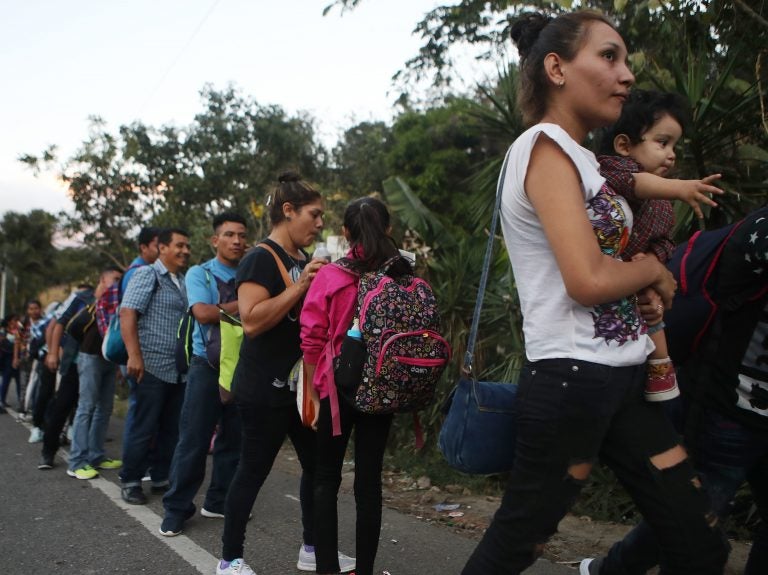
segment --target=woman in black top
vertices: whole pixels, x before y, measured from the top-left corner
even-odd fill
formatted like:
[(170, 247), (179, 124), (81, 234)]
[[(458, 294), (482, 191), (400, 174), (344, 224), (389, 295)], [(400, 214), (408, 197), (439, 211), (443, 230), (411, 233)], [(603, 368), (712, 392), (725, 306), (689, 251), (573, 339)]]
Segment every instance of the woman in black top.
[[(216, 568), (217, 575), (253, 575), (253, 571), (243, 560), (246, 525), (255, 500), (286, 437), (290, 438), (302, 467), (300, 494), (303, 529), (303, 541), (297, 566), (300, 570), (315, 571), (312, 498), (315, 458), (315, 439), (313, 430), (302, 426), (296, 406), (296, 393), (288, 385), (289, 373), (301, 355), (298, 315), (303, 297), (324, 260), (311, 260), (302, 249), (314, 243), (323, 226), (323, 202), (319, 193), (295, 174), (290, 172), (281, 174), (278, 185), (268, 200), (272, 230), (265, 242), (281, 260), (293, 282), (287, 286), (273, 254), (263, 246), (257, 246), (244, 257), (237, 271), (238, 305), (245, 336), (233, 382), (233, 393), (241, 418), (243, 436), (240, 461), (226, 499), (222, 557)], [(354, 559), (339, 556), (349, 571), (354, 567)]]

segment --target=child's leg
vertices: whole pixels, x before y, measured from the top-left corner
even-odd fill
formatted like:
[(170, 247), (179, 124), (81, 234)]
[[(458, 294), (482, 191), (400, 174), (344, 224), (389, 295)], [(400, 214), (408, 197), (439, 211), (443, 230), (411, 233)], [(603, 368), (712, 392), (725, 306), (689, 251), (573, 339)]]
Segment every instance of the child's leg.
[(669, 355), (664, 328), (663, 322), (659, 326), (658, 329), (656, 325), (648, 327), (648, 333), (655, 346), (655, 350), (648, 356), (648, 360), (654, 360), (669, 359)]
[(650, 336), (656, 347), (654, 351), (649, 355), (647, 380), (645, 390), (645, 398), (649, 401), (664, 401), (672, 399), (680, 395), (676, 380), (675, 370), (668, 353), (668, 348), (662, 322), (656, 330), (654, 325), (649, 328)]

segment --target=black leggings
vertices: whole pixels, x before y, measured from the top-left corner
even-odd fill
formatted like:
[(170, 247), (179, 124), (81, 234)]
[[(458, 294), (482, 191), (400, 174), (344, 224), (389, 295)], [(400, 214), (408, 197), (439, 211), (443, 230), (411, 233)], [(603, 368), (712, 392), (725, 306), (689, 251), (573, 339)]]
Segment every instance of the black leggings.
[(300, 486), (300, 500), (303, 529), (303, 543), (313, 546), (313, 503), (312, 488), (314, 480), (315, 454), (315, 434), (313, 430), (302, 426), (295, 404), (275, 407), (237, 403), (242, 429), (241, 455), (235, 475), (230, 485), (225, 504), (222, 558), (227, 561), (243, 557), (246, 528), (253, 505), (263, 484), (286, 437), (289, 437), (295, 449), (303, 471)]
[(35, 395), (33, 415), (33, 425), (41, 430), (44, 428), (47, 411), (55, 392), (56, 376), (56, 372), (48, 369), (42, 360), (38, 363), (39, 381)]
[(62, 376), (59, 387), (50, 405), (46, 418), (44, 432), (42, 453), (47, 456), (54, 456), (60, 446), (60, 435), (68, 418), (77, 405), (79, 394), (79, 377), (76, 363), (72, 362), (67, 372)]
[(355, 466), (354, 491), (356, 506), (356, 575), (372, 575), (380, 535), (382, 511), (382, 468), (384, 452), (393, 416), (365, 414), (354, 409), (343, 400), (339, 399), (341, 435), (334, 437), (332, 431), (330, 400), (326, 398), (321, 401), (317, 435), (317, 458), (314, 494), (317, 574), (339, 573), (338, 554), (338, 521), (337, 502), (344, 456), (353, 427), (355, 431)]

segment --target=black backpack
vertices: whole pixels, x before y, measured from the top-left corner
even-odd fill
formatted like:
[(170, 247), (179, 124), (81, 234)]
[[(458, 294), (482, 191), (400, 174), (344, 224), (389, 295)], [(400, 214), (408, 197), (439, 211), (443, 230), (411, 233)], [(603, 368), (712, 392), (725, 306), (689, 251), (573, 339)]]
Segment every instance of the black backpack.
[[(724, 295), (718, 290), (717, 274), (720, 257), (728, 242), (746, 220), (742, 219), (734, 223), (717, 229), (706, 231), (698, 231), (686, 242), (677, 246), (667, 265), (678, 283), (678, 290), (674, 297), (672, 308), (664, 313), (664, 322), (670, 357), (675, 364), (682, 365), (696, 352), (705, 336), (709, 333), (717, 317)], [(762, 285), (752, 293), (745, 293), (729, 297), (729, 305), (735, 308), (747, 302), (757, 300), (768, 292), (768, 285)]]
[(81, 299), (84, 303), (83, 307), (74, 314), (65, 326), (64, 331), (76, 341), (81, 344), (85, 338), (86, 333), (91, 329), (96, 327), (96, 300), (88, 303)]
[[(193, 330), (196, 323), (191, 307), (180, 320), (176, 335), (175, 360), (177, 371), (181, 374), (187, 374), (191, 358), (193, 354)], [(220, 363), (221, 335), (219, 323), (208, 326), (207, 337), (203, 337), (205, 344), (207, 362), (218, 371)], [(218, 295), (218, 304), (233, 302), (237, 299), (237, 292), (234, 278), (226, 282), (204, 268), (208, 285), (215, 281)]]

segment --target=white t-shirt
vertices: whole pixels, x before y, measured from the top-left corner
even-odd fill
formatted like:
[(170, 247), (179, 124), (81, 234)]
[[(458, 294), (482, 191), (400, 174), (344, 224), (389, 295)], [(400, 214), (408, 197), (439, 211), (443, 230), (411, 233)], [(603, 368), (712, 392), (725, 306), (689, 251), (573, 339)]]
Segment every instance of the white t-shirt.
[(511, 147), (503, 186), (501, 208), (501, 226), (512, 265), (521, 304), (527, 358), (532, 361), (553, 358), (568, 358), (588, 361), (611, 366), (628, 366), (642, 364), (654, 347), (646, 333), (646, 326), (640, 317), (634, 296), (590, 307), (584, 307), (568, 296), (559, 268), (538, 217), (525, 192), (524, 184), (531, 152), (539, 134), (544, 133), (561, 147), (574, 164), (579, 174), (587, 212), (602, 252), (617, 258), (627, 242), (632, 224), (632, 213), (624, 198), (613, 193), (599, 174), (599, 165), (593, 153), (579, 145), (560, 127), (554, 124), (537, 124), (522, 134)]

